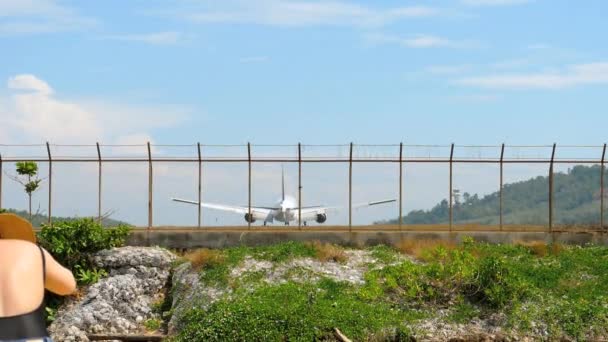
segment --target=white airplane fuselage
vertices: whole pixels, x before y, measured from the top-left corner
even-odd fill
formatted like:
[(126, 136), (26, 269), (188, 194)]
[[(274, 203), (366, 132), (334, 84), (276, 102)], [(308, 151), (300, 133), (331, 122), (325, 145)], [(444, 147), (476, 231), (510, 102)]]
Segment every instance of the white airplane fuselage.
[[(275, 221), (281, 222), (288, 224), (291, 222), (298, 221), (298, 203), (296, 198), (291, 196), (285, 196), (284, 200), (279, 200), (272, 211), (269, 212), (267, 216), (263, 218), (259, 217), (254, 213), (254, 218), (257, 219), (264, 220), (264, 224), (269, 222), (271, 223)], [(315, 220), (319, 221), (324, 221), (325, 213), (302, 213), (302, 220), (303, 222)], [(319, 214), (321, 216), (319, 219)]]

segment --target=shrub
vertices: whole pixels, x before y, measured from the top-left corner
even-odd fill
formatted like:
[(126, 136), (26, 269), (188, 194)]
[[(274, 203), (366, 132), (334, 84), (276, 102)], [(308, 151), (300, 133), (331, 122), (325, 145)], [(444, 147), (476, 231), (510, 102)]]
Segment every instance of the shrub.
[(520, 280), (508, 266), (502, 257), (489, 256), (480, 260), (477, 269), (477, 274), (473, 283), (469, 284), (469, 288), (475, 290), (468, 295), (485, 302), (493, 307), (502, 307), (516, 299), (521, 298), (526, 294), (525, 287)]
[(57, 259), (57, 261), (66, 267), (74, 270), (78, 268), (85, 270), (93, 270), (89, 258), (92, 254), (104, 249), (122, 246), (131, 230), (127, 225), (120, 225), (115, 228), (104, 228), (92, 218), (84, 218), (71, 221), (65, 221), (55, 222), (50, 225), (43, 225), (41, 230), (38, 234), (39, 243)]
[(526, 293), (524, 285), (519, 276), (502, 257), (493, 255), (477, 256), (481, 252), (475, 248), (483, 245), (465, 244), (459, 248), (449, 245), (440, 244), (433, 249), (420, 249), (422, 255), (427, 262), (420, 264), (409, 261), (387, 266), (382, 269), (373, 270), (366, 275), (366, 284), (361, 290), (360, 294), (363, 298), (376, 299), (387, 293), (397, 303), (417, 306), (426, 303), (432, 303), (446, 305), (453, 302), (455, 298), (468, 298), (473, 301), (483, 303), (493, 307), (503, 307), (515, 299), (523, 297)]
[[(115, 228), (104, 228), (91, 217), (67, 221), (59, 221), (49, 225), (43, 225), (38, 237), (39, 244), (43, 247), (60, 263), (75, 273), (75, 277), (79, 285), (91, 285), (107, 274), (104, 269), (96, 269), (90, 260), (90, 256), (98, 251), (123, 245), (130, 231), (129, 226), (121, 225)], [(57, 309), (63, 301), (62, 297), (51, 295), (47, 299), (46, 319), (49, 323), (53, 321)]]

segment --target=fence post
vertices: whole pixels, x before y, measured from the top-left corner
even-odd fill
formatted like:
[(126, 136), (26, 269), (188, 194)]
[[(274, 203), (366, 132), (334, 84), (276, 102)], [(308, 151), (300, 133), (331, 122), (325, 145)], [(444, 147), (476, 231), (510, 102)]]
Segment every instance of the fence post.
[(247, 221), (248, 223), (248, 229), (251, 229), (252, 214), (251, 205), (251, 199), (252, 177), (252, 170), (251, 149), (251, 145), (248, 141), (247, 147), (248, 153), (248, 213), (249, 217)]
[(349, 160), (349, 232), (352, 232), (352, 171), (353, 151), (353, 144), (351, 141), (350, 145)]
[(403, 219), (402, 208), (403, 208), (402, 203), (402, 197), (403, 175), (403, 144), (401, 141), (400, 145), (399, 154), (399, 230), (402, 231), (402, 223)]
[(302, 220), (301, 216), (302, 202), (302, 186), (301, 182), (302, 166), (301, 144), (302, 143), (298, 143), (298, 224), (300, 231), (302, 228)]
[(500, 164), (500, 179), (499, 200), (499, 228), (501, 232), (503, 229), (503, 194), (504, 180), (503, 176), (504, 168), (504, 156), (505, 144), (503, 143), (501, 147)]
[(450, 151), (449, 170), (449, 230), (451, 233), (453, 226), (453, 162), (454, 142), (453, 144), (452, 142)]
[(49, 170), (49, 180), (48, 201), (48, 224), (51, 225), (52, 223), (52, 160), (49, 142), (47, 140), (46, 144), (48, 156)]
[(201, 149), (200, 142), (197, 142), (198, 162), (198, 221), (197, 226), (200, 230), (201, 227), (202, 215), (202, 208), (200, 204), (202, 200), (202, 166)]
[(549, 231), (552, 232), (553, 230), (553, 208), (554, 178), (554, 160), (556, 148), (556, 143), (554, 143), (552, 149), (552, 153), (550, 162), (549, 179)]
[(101, 203), (102, 189), (102, 162), (99, 142), (96, 142), (96, 146), (98, 158), (98, 221), (100, 225), (102, 221), (101, 207), (102, 207)]
[(153, 224), (153, 171), (151, 151), (151, 146), (149, 141), (147, 142), (148, 160), (149, 171), (148, 176), (148, 232), (152, 228)]
[(604, 182), (605, 164), (605, 159), (607, 144), (604, 144), (603, 147), (600, 172), (600, 230), (604, 232), (604, 209), (605, 211), (604, 198), (605, 186)]

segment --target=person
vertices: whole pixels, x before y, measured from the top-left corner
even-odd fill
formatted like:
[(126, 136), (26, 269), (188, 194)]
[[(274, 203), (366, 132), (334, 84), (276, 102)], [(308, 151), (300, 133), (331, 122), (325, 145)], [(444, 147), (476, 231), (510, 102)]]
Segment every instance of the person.
[(46, 326), (44, 317), (45, 307), (45, 289), (60, 295), (70, 295), (76, 291), (76, 283), (74, 277), (70, 270), (63, 267), (45, 250), (36, 244), (36, 237), (31, 224), (27, 221), (13, 214), (0, 214), (0, 342), (11, 341), (51, 341)]

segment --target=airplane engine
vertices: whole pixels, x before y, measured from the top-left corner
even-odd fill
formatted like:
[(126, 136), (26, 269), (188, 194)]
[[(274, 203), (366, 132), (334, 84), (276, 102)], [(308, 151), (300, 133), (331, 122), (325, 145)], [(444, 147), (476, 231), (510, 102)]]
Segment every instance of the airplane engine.
[(324, 223), (327, 219), (327, 218), (326, 214), (317, 214), (316, 218), (316, 222), (319, 223)]
[(255, 222), (255, 218), (253, 214), (251, 215), (248, 213), (246, 213), (244, 217), (246, 222), (253, 223)]

